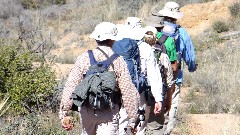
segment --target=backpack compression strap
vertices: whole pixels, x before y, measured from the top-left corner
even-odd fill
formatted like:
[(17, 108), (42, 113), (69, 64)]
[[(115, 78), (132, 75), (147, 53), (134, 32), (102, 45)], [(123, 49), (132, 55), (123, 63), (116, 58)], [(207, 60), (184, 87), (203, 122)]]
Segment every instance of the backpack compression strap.
[(88, 50), (88, 54), (90, 59), (90, 65), (93, 65), (97, 63), (96, 59), (94, 57), (92, 50)]

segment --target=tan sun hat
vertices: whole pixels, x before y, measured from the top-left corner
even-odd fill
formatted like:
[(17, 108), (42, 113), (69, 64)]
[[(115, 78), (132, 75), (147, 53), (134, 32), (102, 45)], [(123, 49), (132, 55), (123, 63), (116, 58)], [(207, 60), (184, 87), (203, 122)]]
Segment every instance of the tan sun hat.
[(99, 41), (103, 41), (109, 39), (114, 40), (118, 40), (117, 34), (118, 32), (116, 25), (112, 23), (108, 22), (103, 22), (99, 24), (95, 27), (95, 29), (90, 36), (90, 38), (92, 38)]
[(149, 26), (158, 27), (163, 27), (164, 25), (163, 17), (152, 14), (152, 16), (151, 14), (148, 18), (144, 18), (144, 23)]
[(183, 13), (181, 13), (179, 9), (179, 5), (175, 2), (167, 2), (164, 7), (163, 9), (158, 12), (161, 16), (171, 17), (172, 18), (179, 19), (183, 18)]

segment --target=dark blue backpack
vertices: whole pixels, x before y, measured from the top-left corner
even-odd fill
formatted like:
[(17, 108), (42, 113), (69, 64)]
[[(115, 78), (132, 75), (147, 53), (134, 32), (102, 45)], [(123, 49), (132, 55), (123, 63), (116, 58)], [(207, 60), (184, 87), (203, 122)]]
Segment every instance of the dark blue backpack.
[(140, 68), (141, 63), (140, 58), (139, 49), (138, 47), (140, 43), (141, 45), (141, 41), (137, 41), (129, 38), (124, 38), (124, 39), (117, 41), (116, 40), (112, 48), (114, 52), (115, 53), (123, 57), (128, 67), (128, 68), (132, 81), (136, 87), (139, 92), (140, 93), (141, 93), (145, 90), (148, 85), (147, 82), (147, 78), (142, 74), (141, 73), (141, 66)]

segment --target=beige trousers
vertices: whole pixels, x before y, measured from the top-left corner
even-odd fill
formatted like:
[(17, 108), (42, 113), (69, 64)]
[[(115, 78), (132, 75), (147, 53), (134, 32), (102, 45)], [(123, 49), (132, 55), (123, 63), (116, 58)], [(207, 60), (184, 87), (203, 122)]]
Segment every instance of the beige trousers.
[[(142, 92), (140, 95), (140, 104), (139, 108), (144, 108), (145, 110), (145, 121), (141, 121), (138, 125), (137, 127), (137, 131), (136, 135), (146, 135), (146, 129), (149, 116), (150, 108), (151, 107), (146, 105), (145, 92)], [(125, 132), (124, 129), (128, 124), (129, 119), (126, 111), (124, 108), (121, 108), (120, 113), (119, 127), (119, 131), (120, 135), (127, 135), (129, 134)]]
[(119, 106), (115, 104), (115, 108), (111, 110), (99, 111), (95, 111), (91, 109), (84, 107), (83, 106), (80, 110), (80, 124), (82, 132), (81, 135), (118, 135), (119, 121)]

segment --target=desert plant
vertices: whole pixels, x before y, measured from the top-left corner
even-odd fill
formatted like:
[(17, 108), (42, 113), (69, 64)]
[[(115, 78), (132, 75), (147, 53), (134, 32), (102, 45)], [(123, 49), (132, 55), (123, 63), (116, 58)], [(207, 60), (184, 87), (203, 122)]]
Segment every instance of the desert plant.
[(235, 17), (239, 17), (240, 15), (240, 3), (238, 2), (239, 3), (235, 3), (231, 5), (228, 7), (230, 11), (231, 15), (231, 16)]
[(43, 104), (48, 98), (50, 96), (54, 93), (55, 87), (55, 76), (48, 65), (44, 64), (38, 67), (33, 67), (32, 63), (33, 61), (34, 54), (32, 54), (27, 51), (22, 50), (21, 45), (0, 45), (0, 74), (0, 85), (1, 89), (0, 93), (4, 96), (9, 96), (8, 104), (11, 104), (10, 110), (14, 113), (20, 114), (22, 113), (33, 112), (40, 109), (41, 104)]
[(235, 113), (239, 113), (239, 96), (236, 96), (240, 94), (238, 90), (239, 84), (239, 78), (240, 74), (238, 66), (240, 66), (238, 62), (240, 57), (239, 56), (239, 48), (236, 46), (232, 46), (229, 42), (227, 47), (225, 46), (214, 48), (207, 49), (198, 54), (199, 59), (198, 63), (199, 65), (196, 73), (189, 74), (186, 70), (185, 78), (185, 82), (190, 82), (196, 86), (202, 94), (201, 96), (194, 96), (194, 99), (191, 92), (189, 97), (192, 107), (192, 112), (203, 113), (226, 113), (230, 112)]
[(6, 19), (16, 16), (20, 15), (22, 13), (23, 9), (18, 0), (1, 0), (0, 3), (0, 18), (2, 19)]
[(221, 21), (215, 21), (212, 26), (214, 30), (218, 33), (225, 32), (229, 31), (229, 27), (225, 22)]

